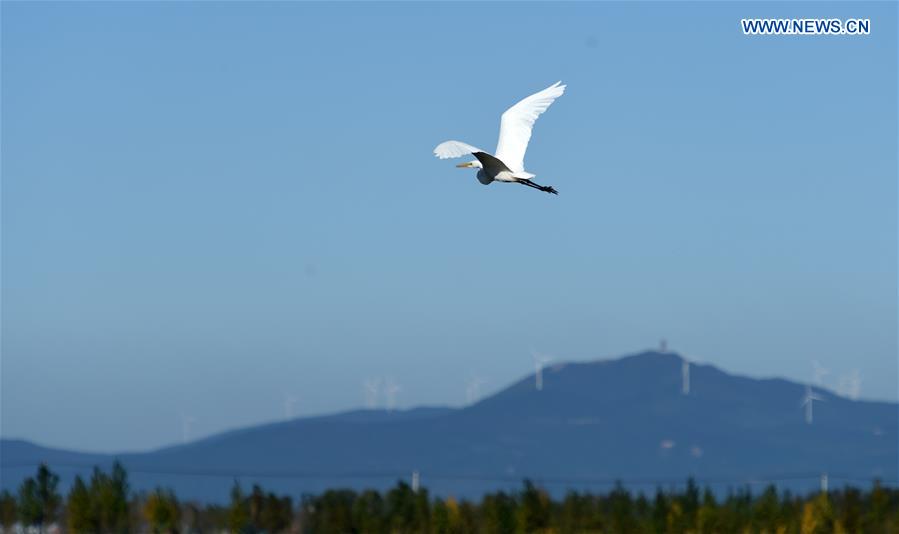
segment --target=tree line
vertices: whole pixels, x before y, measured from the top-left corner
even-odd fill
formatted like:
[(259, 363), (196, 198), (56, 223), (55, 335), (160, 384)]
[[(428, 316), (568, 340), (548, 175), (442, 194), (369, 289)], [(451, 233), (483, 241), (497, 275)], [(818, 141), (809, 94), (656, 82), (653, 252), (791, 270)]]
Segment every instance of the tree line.
[(437, 533), (499, 533), (755, 533), (788, 534), (847, 533), (899, 533), (899, 489), (885, 487), (876, 482), (868, 491), (852, 487), (800, 496), (771, 486), (755, 495), (747, 487), (722, 497), (688, 479), (684, 490), (658, 490), (652, 495), (632, 493), (619, 484), (606, 494), (571, 492), (556, 500), (544, 489), (525, 479), (520, 491), (488, 493), (478, 501), (430, 496), (426, 489), (415, 490), (402, 480), (388, 491), (336, 489), (316, 495), (303, 494), (296, 502), (289, 496), (279, 496), (254, 484), (248, 491), (236, 480), (227, 505), (181, 502), (171, 489), (158, 488), (150, 492), (132, 492), (124, 466), (116, 462), (108, 473), (96, 467), (87, 481), (77, 476), (64, 498), (59, 491), (59, 477), (45, 465), (39, 466), (35, 475), (24, 480), (16, 493), (0, 492), (0, 525), (3, 533), (15, 531), (16, 526), (30, 527), (44, 533), (52, 526), (66, 533), (185, 533), (228, 532), (246, 534), (279, 533)]

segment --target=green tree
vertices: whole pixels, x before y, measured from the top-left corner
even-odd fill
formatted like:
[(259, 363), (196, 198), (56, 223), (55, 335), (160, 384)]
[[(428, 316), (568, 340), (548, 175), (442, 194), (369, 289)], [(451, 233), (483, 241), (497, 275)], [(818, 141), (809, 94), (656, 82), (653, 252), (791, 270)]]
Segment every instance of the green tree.
[(356, 493), (350, 490), (329, 490), (318, 497), (307, 497), (302, 504), (303, 518), (303, 532), (321, 533), (336, 532), (354, 532), (353, 515), (353, 506), (356, 499)]
[(129, 501), (130, 485), (128, 481), (127, 472), (119, 461), (115, 461), (111, 470), (108, 501), (108, 512), (107, 517), (108, 523), (111, 527), (110, 531), (125, 533), (129, 532), (131, 527), (129, 509)]
[(247, 504), (249, 515), (249, 526), (244, 530), (249, 533), (255, 533), (261, 530), (262, 517), (265, 504), (265, 495), (261, 488), (258, 484), (254, 484), (247, 500)]
[[(475, 505), (467, 500), (463, 500), (457, 507), (453, 506), (456, 500), (447, 500), (447, 504), (450, 511), (451, 525), (454, 532), (468, 533), (477, 532), (478, 530), (477, 510)], [(453, 509), (458, 509), (458, 523), (453, 522)]]
[[(634, 508), (636, 525), (635, 527), (637, 532), (652, 532), (653, 518), (651, 511), (651, 505), (645, 494), (641, 491), (634, 503)], [(592, 529), (595, 531), (599, 529)]]
[(875, 480), (874, 485), (867, 499), (867, 509), (862, 518), (862, 532), (886, 532), (882, 527), (889, 521), (888, 517), (891, 506), (889, 492), (884, 488), (879, 480)]
[[(355, 528), (362, 532), (375, 534), (382, 532), (386, 532), (385, 515), (385, 507), (384, 500), (379, 492), (372, 490), (367, 490), (361, 494), (355, 499), (352, 510), (353, 522)], [(438, 505), (439, 504), (435, 503), (435, 512)]]
[(430, 530), (431, 526), (430, 498), (427, 488), (421, 488), (416, 492), (414, 492), (415, 514), (415, 519), (419, 532), (426, 532)]
[(387, 520), (392, 531), (401, 533), (408, 532), (423, 532), (429, 529), (429, 504), (426, 491), (415, 492), (407, 482), (400, 480), (395, 487), (388, 492), (387, 499)]
[(228, 528), (233, 533), (240, 533), (244, 532), (250, 524), (248, 507), (239, 483), (236, 479), (230, 494), (230, 505), (228, 515)]
[(67, 522), (70, 532), (77, 533), (85, 533), (100, 532), (100, 527), (93, 506), (90, 492), (80, 476), (76, 476), (71, 489), (68, 495), (66, 507)]
[(740, 532), (746, 529), (751, 525), (753, 497), (748, 487), (739, 490), (734, 494), (729, 494), (720, 510), (719, 518), (721, 522), (720, 526), (726, 532)]
[(432, 529), (435, 534), (465, 534), (477, 530), (477, 520), (474, 508), (469, 502), (464, 501), (460, 504), (454, 497), (448, 497), (445, 501), (438, 499), (435, 502), (432, 512)]
[[(224, 530), (242, 534), (286, 532), (299, 526), (304, 533), (342, 533), (389, 534), (412, 533), (458, 534), (476, 532), (485, 534), (518, 532), (535, 533), (653, 532), (702, 534), (723, 532), (780, 534), (869, 532), (873, 534), (899, 532), (899, 489), (885, 488), (878, 483), (868, 492), (853, 488), (801, 497), (769, 487), (756, 497), (746, 488), (719, 502), (707, 487), (700, 499), (698, 487), (690, 480), (683, 491), (657, 492), (652, 503), (641, 492), (636, 498), (619, 483), (609, 494), (570, 493), (560, 502), (553, 502), (547, 493), (526, 480), (522, 492), (512, 495), (502, 492), (485, 495), (479, 504), (450, 498), (431, 501), (425, 488), (415, 492), (402, 480), (386, 493), (369, 490), (358, 494), (351, 490), (330, 490), (319, 496), (303, 496), (298, 523), (294, 521), (293, 501), (257, 486), (246, 496), (236, 480), (231, 493), (231, 506), (180, 505), (172, 491), (159, 489), (128, 504), (128, 479), (122, 466), (115, 465), (109, 475), (95, 468), (89, 487), (77, 476), (66, 498), (65, 515), (67, 531), (75, 533), (118, 533), (145, 521), (152, 533), (176, 533), (183, 524), (188, 533)], [(61, 500), (56, 490), (60, 479), (45, 466), (40, 466), (36, 475), (23, 481), (16, 499), (8, 492), (0, 492), (0, 523), (7, 532), (18, 518), (24, 525), (45, 527), (57, 517)]]
[(19, 515), (23, 524), (37, 526), (42, 532), (44, 526), (55, 521), (62, 499), (57, 490), (59, 479), (58, 475), (50, 471), (46, 464), (40, 464), (35, 478), (28, 477), (19, 488)]
[(487, 534), (511, 534), (515, 532), (516, 528), (516, 504), (514, 498), (503, 492), (486, 495), (482, 500), (481, 505), (482, 529)]
[(192, 519), (190, 533), (220, 532), (227, 530), (229, 522), (229, 507), (218, 505), (208, 505), (201, 507), (195, 504), (193, 506), (197, 516)]
[(849, 532), (859, 532), (861, 528), (862, 505), (861, 492), (855, 488), (847, 487), (842, 491), (839, 514), (839, 520), (843, 528)]
[(549, 525), (551, 510), (551, 503), (549, 497), (546, 492), (538, 488), (529, 480), (525, 480), (523, 489), (520, 495), (519, 500), (517, 523), (519, 532), (531, 533), (545, 530)]
[(561, 504), (559, 512), (559, 529), (564, 532), (597, 532), (602, 530), (601, 516), (593, 511), (593, 499), (588, 495), (583, 495), (577, 492), (572, 491), (567, 493)]
[(112, 532), (127, 533), (130, 529), (128, 502), (130, 487), (128, 482), (127, 473), (121, 464), (117, 460), (113, 465), (100, 497), (103, 523), (106, 527), (106, 532)]
[(130, 517), (128, 503), (129, 494), (130, 490), (126, 471), (117, 460), (108, 474), (95, 467), (91, 477), (89, 489), (93, 513), (100, 530), (105, 533), (119, 533), (124, 534), (130, 531)]
[(165, 490), (158, 488), (148, 496), (144, 506), (144, 516), (148, 523), (153, 533), (160, 534), (160, 533), (177, 534), (180, 517), (180, 507), (177, 499), (171, 490)]
[(432, 529), (434, 534), (449, 534), (451, 530), (449, 513), (449, 509), (443, 499), (436, 498), (432, 506)]
[(697, 513), (697, 529), (700, 534), (709, 534), (722, 531), (718, 517), (718, 506), (714, 495), (710, 489), (706, 488), (704, 492), (701, 505)]
[(15, 497), (9, 492), (5, 490), (0, 493), (0, 526), (3, 530), (3, 532), (7, 532), (11, 531), (12, 527), (16, 522), (17, 518), (17, 505)]
[(776, 486), (770, 484), (760, 496), (755, 501), (753, 508), (753, 523), (756, 530), (763, 532), (775, 532), (780, 522), (780, 501), (778, 495)]
[(662, 490), (661, 488), (657, 488), (653, 508), (653, 519), (654, 531), (658, 533), (665, 533), (667, 530), (667, 521), (670, 504), (668, 497)]
[(684, 494), (681, 496), (680, 501), (683, 511), (684, 517), (685, 530), (693, 530), (696, 526), (696, 518), (699, 507), (699, 489), (693, 477), (688, 477), (687, 484)]
[(610, 527), (614, 532), (623, 533), (635, 532), (636, 528), (636, 522), (634, 517), (633, 502), (630, 494), (619, 481), (615, 485), (613, 490), (608, 497), (608, 503), (610, 510), (610, 519), (611, 523)]
[(259, 525), (264, 532), (271, 533), (285, 532), (291, 525), (293, 518), (293, 504), (290, 497), (286, 497), (280, 498), (273, 493), (269, 492), (265, 496), (263, 508), (260, 517)]

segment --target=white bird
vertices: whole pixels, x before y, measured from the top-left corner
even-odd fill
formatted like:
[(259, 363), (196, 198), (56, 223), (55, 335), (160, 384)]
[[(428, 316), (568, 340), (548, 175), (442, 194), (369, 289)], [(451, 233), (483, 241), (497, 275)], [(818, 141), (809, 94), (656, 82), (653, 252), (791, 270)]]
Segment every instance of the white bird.
[(494, 181), (518, 183), (557, 195), (557, 190), (549, 186), (542, 186), (531, 181), (536, 175), (524, 171), (524, 157), (536, 119), (563, 93), (566, 87), (561, 81), (520, 101), (503, 113), (501, 117), (500, 132), (495, 155), (463, 142), (452, 140), (441, 143), (433, 151), (439, 159), (457, 158), (472, 154), (477, 160), (456, 165), (460, 168), (478, 168), (477, 178), (482, 184), (487, 185)]

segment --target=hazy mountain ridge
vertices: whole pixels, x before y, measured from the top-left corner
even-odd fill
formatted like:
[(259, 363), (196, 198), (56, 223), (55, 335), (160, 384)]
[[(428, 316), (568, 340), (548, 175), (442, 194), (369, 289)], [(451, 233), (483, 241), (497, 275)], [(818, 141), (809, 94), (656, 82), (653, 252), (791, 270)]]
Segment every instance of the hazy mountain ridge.
[[(845, 399), (826, 389), (814, 388), (823, 401), (815, 402), (813, 424), (807, 424), (800, 403), (807, 386), (781, 379), (759, 379), (730, 375), (708, 364), (690, 364), (690, 394), (682, 394), (682, 359), (674, 353), (646, 352), (614, 360), (559, 364), (543, 370), (543, 391), (536, 391), (533, 374), (466, 408), (426, 408), (403, 411), (364, 410), (272, 423), (227, 432), (191, 443), (142, 453), (103, 455), (49, 449), (15, 440), (2, 440), (3, 487), (14, 487), (33, 467), (11, 467), (44, 460), (52, 466), (107, 464), (116, 456), (133, 472), (134, 487), (147, 488), (159, 484), (174, 486), (181, 495), (221, 499), (235, 476), (243, 480), (261, 479), (268, 486), (295, 493), (337, 486), (384, 486), (415, 470), (421, 471), (423, 483), (439, 493), (476, 493), (508, 485), (518, 477), (569, 479), (572, 486), (585, 479), (656, 480), (694, 475), (700, 478), (730, 477), (735, 481), (801, 472), (827, 472), (866, 479), (876, 477), (895, 479), (899, 462), (899, 404)], [(86, 470), (73, 467), (59, 470), (66, 477)]]

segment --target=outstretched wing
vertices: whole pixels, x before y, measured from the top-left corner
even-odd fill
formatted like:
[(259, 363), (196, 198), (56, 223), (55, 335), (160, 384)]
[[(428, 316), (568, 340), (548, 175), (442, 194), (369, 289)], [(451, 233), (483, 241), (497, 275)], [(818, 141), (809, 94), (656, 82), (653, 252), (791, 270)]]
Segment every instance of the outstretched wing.
[(559, 82), (539, 92), (525, 98), (507, 110), (502, 114), (499, 138), (495, 155), (506, 164), (506, 166), (514, 172), (524, 171), (523, 159), (531, 136), (533, 126), (538, 116), (547, 110), (554, 100), (563, 94), (566, 86)]
[(478, 148), (459, 141), (450, 140), (440, 144), (434, 149), (434, 153), (439, 159), (457, 158), (484, 151)]

